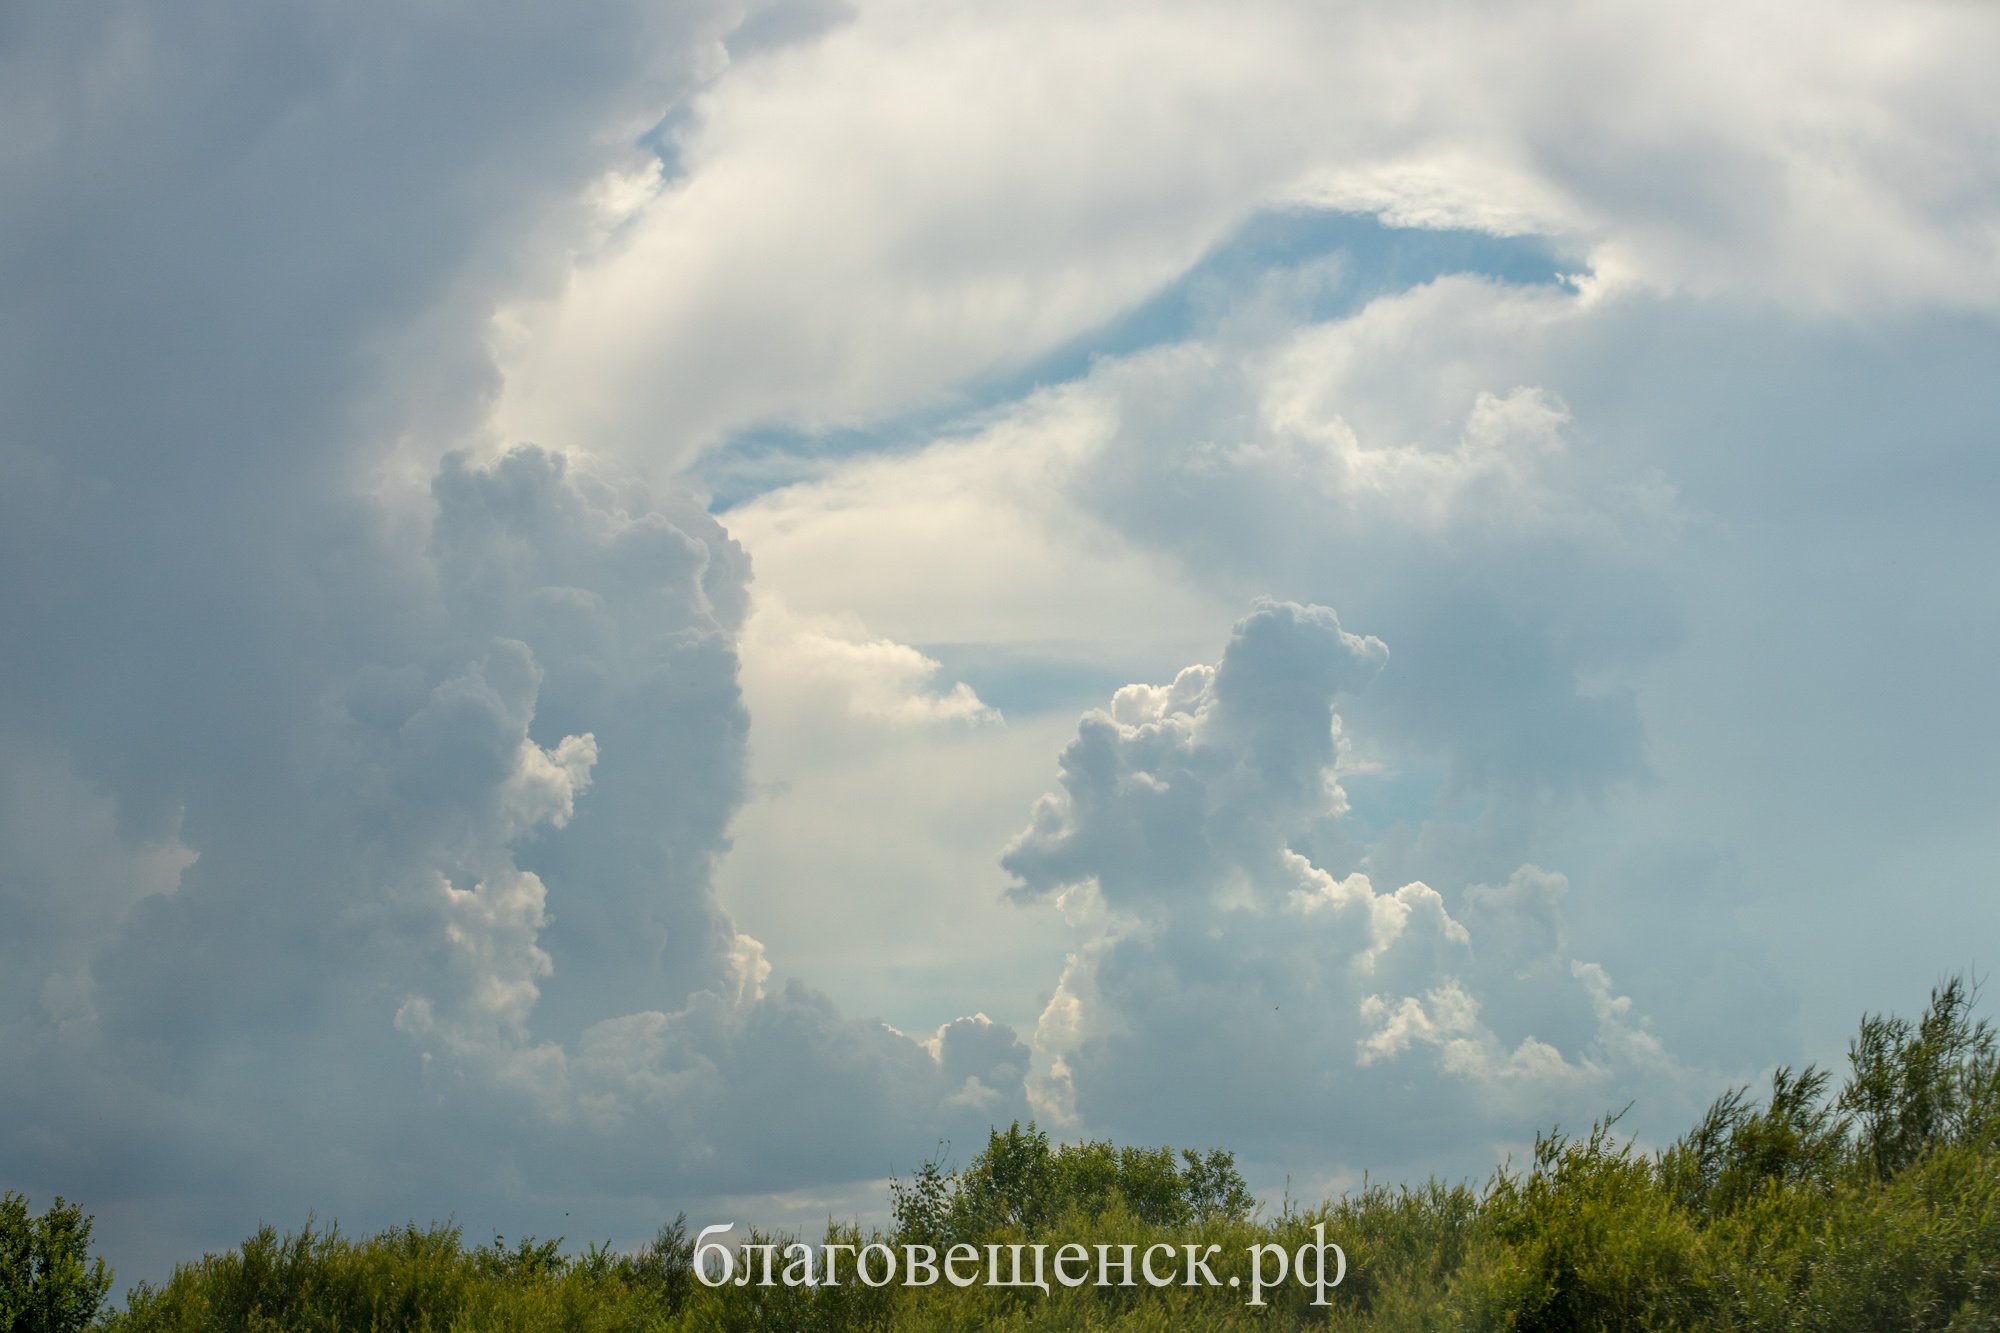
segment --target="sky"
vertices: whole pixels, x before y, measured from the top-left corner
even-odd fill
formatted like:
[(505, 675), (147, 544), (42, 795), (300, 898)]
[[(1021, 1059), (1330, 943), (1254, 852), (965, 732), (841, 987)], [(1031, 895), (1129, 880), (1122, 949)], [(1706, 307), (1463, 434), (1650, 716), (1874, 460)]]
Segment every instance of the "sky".
[(1228, 1147), (1263, 1196), (1324, 1197), (1363, 1179), (1480, 1178), (1542, 1130), (1617, 1112), (1643, 1146), (1667, 1143), (1717, 1094), (1781, 1064), (1837, 1063), (1862, 1012), (1915, 1012), (1944, 975), (1993, 967), (2000, 924), (2000, 581), (2000, 11), (1968, 0), (1585, 4), (618, 0), (580, 12), (543, 4), (113, 4), (0, 10), (0, 1182), (84, 1205), (122, 1284), (311, 1214), (356, 1233), (408, 1220), (635, 1245), (670, 1217), (801, 1227), (883, 1214), (886, 1179), (1030, 1116), (1060, 1138)]

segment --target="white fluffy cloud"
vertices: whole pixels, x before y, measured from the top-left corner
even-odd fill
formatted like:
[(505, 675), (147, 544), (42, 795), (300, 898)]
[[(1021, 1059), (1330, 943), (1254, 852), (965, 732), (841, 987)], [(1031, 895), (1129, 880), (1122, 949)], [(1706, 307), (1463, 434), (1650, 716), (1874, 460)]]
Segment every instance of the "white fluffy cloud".
[(1561, 922), (1564, 878), (1524, 865), (1500, 886), (1472, 885), (1448, 897), (1421, 881), (1380, 889), (1362, 869), (1328, 870), (1300, 852), (1342, 815), (1336, 700), (1363, 691), (1387, 656), (1380, 641), (1347, 634), (1327, 609), (1266, 601), (1238, 624), (1218, 664), (1185, 668), (1170, 686), (1122, 689), (1108, 711), (1086, 715), (1064, 756), (1060, 785), (1004, 857), (1023, 898), (1057, 903), (1075, 930), (1074, 952), (1035, 1036), (1056, 1066), (1037, 1093), (1044, 1110), (1090, 1130), (1148, 1139), (1227, 1139), (1265, 1163), (1319, 1154), (1317, 1164), (1474, 1171), (1524, 1124), (1585, 1119), (1614, 1109), (1606, 1100), (1644, 1094), (1679, 1109), (1681, 1071), (1597, 965), (1570, 957)]

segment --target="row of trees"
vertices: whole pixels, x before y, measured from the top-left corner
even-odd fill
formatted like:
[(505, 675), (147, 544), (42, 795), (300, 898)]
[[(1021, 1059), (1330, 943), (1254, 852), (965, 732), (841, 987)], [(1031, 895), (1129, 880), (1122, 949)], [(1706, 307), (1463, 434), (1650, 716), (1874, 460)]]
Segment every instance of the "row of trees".
[(1314, 1308), (1296, 1285), (1254, 1310), (1229, 1289), (1095, 1286), (1042, 1291), (975, 1286), (709, 1287), (698, 1279), (684, 1216), (635, 1255), (531, 1239), (468, 1247), (454, 1226), (405, 1227), (354, 1240), (329, 1227), (283, 1236), (266, 1227), (236, 1250), (182, 1266), (164, 1286), (134, 1288), (123, 1311), (96, 1316), (110, 1278), (88, 1255), (89, 1219), (61, 1200), (39, 1219), (12, 1193), (0, 1213), (0, 1332), (64, 1333), (91, 1324), (128, 1333), (212, 1333), (219, 1330), (687, 1330), (1367, 1328), (1374, 1329), (2000, 1329), (2000, 1069), (1992, 1027), (1973, 1016), (1971, 987), (1955, 979), (1935, 989), (1921, 1018), (1865, 1017), (1838, 1087), (1827, 1070), (1777, 1070), (1766, 1096), (1731, 1090), (1679, 1141), (1659, 1154), (1638, 1153), (1607, 1119), (1580, 1135), (1541, 1135), (1530, 1163), (1498, 1169), (1484, 1186), (1372, 1187), (1314, 1209), (1259, 1215), (1228, 1152), (1053, 1143), (1033, 1124), (998, 1130), (962, 1169), (934, 1159), (891, 1186), (892, 1229), (875, 1233), (833, 1223), (825, 1239), (845, 1246), (1049, 1243), (1218, 1245), (1217, 1273), (1235, 1275), (1251, 1245), (1298, 1245), (1316, 1224), (1346, 1249), (1348, 1272), (1331, 1308)]

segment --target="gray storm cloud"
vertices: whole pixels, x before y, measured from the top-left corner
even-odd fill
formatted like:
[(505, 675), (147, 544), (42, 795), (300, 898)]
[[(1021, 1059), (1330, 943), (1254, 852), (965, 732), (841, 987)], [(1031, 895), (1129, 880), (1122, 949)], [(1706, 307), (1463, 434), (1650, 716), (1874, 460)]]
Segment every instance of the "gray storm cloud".
[[(677, 1193), (778, 1188), (885, 1172), (922, 1145), (1022, 1113), (1026, 1051), (1004, 1026), (967, 1018), (923, 1042), (839, 1014), (828, 999), (796, 984), (767, 992), (768, 963), (717, 903), (708, 877), (741, 794), (746, 725), (734, 660), (748, 564), (717, 524), (691, 503), (608, 482), (579, 462), (527, 445), (484, 465), (448, 455), (433, 482), (437, 511), (426, 553), (404, 573), (422, 588), (419, 634), (375, 643), (297, 709), (255, 719), (289, 729), (288, 770), (190, 799), (177, 837), (194, 857), (171, 886), (95, 923), (97, 942), (7, 1029), (16, 1172), (68, 1164), (66, 1189), (116, 1199), (141, 1169), (164, 1188), (271, 1196), (324, 1190), (365, 1216), (382, 1208), (493, 1207), (490, 1162), (503, 1157), (518, 1200), (605, 1192), (661, 1208)], [(305, 1162), (330, 1155), (349, 1164), (346, 1180), (317, 1179)]]
[(9, 122), (29, 127), (0, 164), (7, 438), (0, 446), (0, 590), (9, 623), (0, 663), (0, 1172), (11, 1187), (86, 1200), (113, 1261), (129, 1279), (314, 1209), (356, 1228), (453, 1212), (469, 1226), (534, 1231), (579, 1203), (593, 1230), (643, 1236), (691, 1196), (879, 1177), (925, 1145), (1019, 1113), (1025, 1056), (1010, 1032), (948, 1027), (929, 1043), (841, 1013), (807, 986), (773, 986), (758, 943), (737, 931), (709, 882), (743, 792), (748, 721), (736, 680), (749, 562), (697, 501), (617, 467), (539, 447), (500, 448), (482, 426), (499, 382), (488, 351), (496, 305), (556, 280), (594, 180), (629, 163), (631, 139), (720, 68), (731, 6), (613, 6), (581, 24), (534, 4), (471, 12), (285, 12), (214, 2), (168, 18), (142, 7), (23, 10), (0, 36)]

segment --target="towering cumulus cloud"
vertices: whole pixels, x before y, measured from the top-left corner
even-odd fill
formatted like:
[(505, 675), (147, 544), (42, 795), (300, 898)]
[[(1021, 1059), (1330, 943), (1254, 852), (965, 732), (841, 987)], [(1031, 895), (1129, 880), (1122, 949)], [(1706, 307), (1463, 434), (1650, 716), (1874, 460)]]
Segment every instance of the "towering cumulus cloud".
[(749, 569), (739, 549), (698, 506), (598, 475), (587, 464), (527, 445), (483, 465), (449, 454), (436, 474), (430, 542), (401, 573), (421, 587), (398, 634), (357, 623), (355, 656), (257, 719), (290, 735), (285, 765), (190, 793), (176, 842), (193, 858), (172, 884), (92, 923), (73, 966), (48, 971), (32, 1009), (8, 1029), (9, 1110), (36, 1165), (66, 1161), (73, 1188), (116, 1200), (139, 1165), (182, 1194), (237, 1189), (267, 1209), (273, 1177), (342, 1191), (305, 1165), (320, 1153), (349, 1160), (349, 1210), (504, 1207), (489, 1195), (490, 1162), (506, 1162), (506, 1193), (531, 1201), (610, 1192), (656, 1210), (675, 1196), (787, 1187), (881, 1173), (940, 1133), (963, 1137), (1021, 1110), (1027, 1051), (1002, 1024), (960, 1018), (921, 1043), (876, 1023), (843, 1019), (825, 998), (796, 985), (768, 994), (762, 947), (736, 930), (709, 885), (741, 792), (747, 718), (739, 698), (735, 650)]
[(1677, 1069), (1598, 966), (1569, 957), (1559, 921), (1565, 880), (1528, 864), (1501, 885), (1471, 885), (1451, 898), (1423, 882), (1378, 888), (1362, 870), (1318, 863), (1339, 846), (1343, 744), (1336, 700), (1365, 688), (1390, 658), (1382, 642), (1345, 631), (1327, 608), (1264, 600), (1237, 625), (1218, 665), (1185, 668), (1169, 686), (1126, 686), (1105, 711), (1087, 714), (1061, 760), (1061, 793), (1046, 797), (1003, 859), (1021, 899), (1057, 902), (1076, 931), (1076, 949), (1041, 1021), (1037, 1044), (1055, 1057), (1052, 1075), (1036, 1091), (1045, 1108), (1076, 1123), (1141, 1138), (1233, 1137), (1248, 1152), (1284, 1159), (1476, 1167), (1488, 1148), (1466, 1153), (1466, 1135), (1517, 1133), (1522, 1116), (1595, 1115), (1612, 1092), (1659, 1086)]
[(743, 794), (748, 721), (736, 681), (749, 561), (699, 503), (613, 463), (498, 439), (483, 425), (499, 382), (488, 351), (496, 307), (546, 287), (593, 228), (593, 184), (630, 166), (633, 138), (723, 65), (733, 6), (612, 6), (581, 25), (543, 8), (277, 11), (216, 1), (168, 18), (143, 7), (29, 8), (0, 25), (1, 99), (23, 131), (4, 158), (0, 395), (0, 605), (0, 1175), (11, 1188), (83, 1199), (125, 1279), (317, 1209), (353, 1228), (454, 1213), (471, 1228), (553, 1231), (564, 1214), (629, 1239), (708, 1196), (877, 1178), (929, 1144), (1020, 1112), (1026, 1051), (1003, 1026), (965, 1018), (921, 1039), (849, 1017), (803, 986), (768, 987), (769, 965), (720, 905), (709, 878)]

